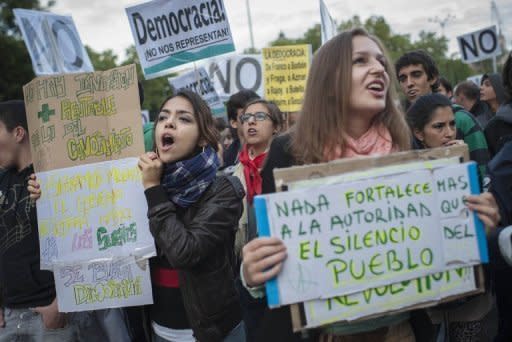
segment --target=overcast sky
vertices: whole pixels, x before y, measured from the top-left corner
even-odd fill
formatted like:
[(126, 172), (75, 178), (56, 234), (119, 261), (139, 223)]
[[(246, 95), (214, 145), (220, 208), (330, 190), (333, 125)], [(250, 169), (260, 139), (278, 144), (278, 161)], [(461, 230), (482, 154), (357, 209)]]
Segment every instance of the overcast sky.
[[(445, 34), (450, 41), (450, 53), (458, 51), (456, 37), (491, 25), (491, 0), (454, 0), (450, 1), (430, 0), (389, 0), (385, 1), (365, 0), (324, 0), (332, 16), (339, 23), (357, 14), (364, 20), (373, 15), (383, 16), (390, 25), (394, 33), (410, 33), (414, 41), (421, 30), (434, 31), (441, 35), (441, 25), (432, 21), (437, 17), (441, 21), (449, 14), (456, 17), (446, 23)], [(83, 43), (98, 51), (113, 49), (116, 54), (124, 59), (124, 50), (134, 42), (124, 8), (146, 1), (122, 0), (57, 0), (57, 4), (52, 9), (53, 13), (72, 16)], [(306, 30), (320, 21), (318, 0), (249, 0), (256, 48), (265, 47), (271, 41), (277, 38), (279, 31), (283, 31), (288, 38), (300, 38)], [(228, 14), (237, 52), (241, 52), (250, 46), (246, 0), (223, 0)], [(495, 0), (502, 20), (502, 26), (509, 48), (512, 41), (512, 0)]]

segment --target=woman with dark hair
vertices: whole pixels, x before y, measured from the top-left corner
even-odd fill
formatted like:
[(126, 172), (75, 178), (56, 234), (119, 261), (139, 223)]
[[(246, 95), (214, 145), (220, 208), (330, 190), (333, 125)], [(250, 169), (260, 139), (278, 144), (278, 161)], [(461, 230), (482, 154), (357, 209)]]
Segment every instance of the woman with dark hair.
[(243, 190), (238, 178), (226, 176), (216, 176), (219, 161), (217, 156), (218, 136), (210, 109), (200, 96), (189, 91), (183, 90), (165, 100), (160, 109), (154, 130), (155, 151), (141, 155), (139, 163), (148, 206), (150, 229), (155, 239), (158, 255), (152, 264), (152, 278), (154, 299), (151, 314), (154, 341), (246, 341), (238, 297), (235, 289), (233, 269), (234, 255), (233, 248), (236, 230), (242, 210)]
[(437, 93), (422, 96), (412, 105), (407, 112), (407, 120), (414, 136), (414, 147), (419, 148), (432, 148), (444, 146), (449, 146), (457, 144), (464, 144), (464, 140), (456, 140), (455, 116), (451, 106), (450, 100), (444, 95)]
[(237, 256), (241, 256), (241, 248), (250, 240), (256, 237), (256, 229), (253, 217), (249, 218), (248, 215), (251, 211), (246, 209), (252, 206), (254, 196), (262, 193), (262, 179), (260, 173), (262, 169), (273, 137), (280, 132), (282, 125), (282, 114), (278, 107), (273, 103), (262, 99), (257, 99), (248, 102), (239, 118), (239, 124), (242, 128), (244, 144), (238, 158), (239, 162), (235, 170), (233, 175), (238, 177), (241, 181), (246, 191), (246, 200), (244, 203), (244, 212), (240, 221), (239, 230), (237, 233), (237, 241), (235, 249), (237, 253)]

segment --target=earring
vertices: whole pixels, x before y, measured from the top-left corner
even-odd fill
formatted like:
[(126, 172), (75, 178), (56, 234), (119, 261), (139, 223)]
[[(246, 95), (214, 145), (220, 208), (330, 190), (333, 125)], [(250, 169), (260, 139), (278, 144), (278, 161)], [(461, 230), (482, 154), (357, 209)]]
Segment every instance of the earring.
[(202, 148), (202, 153), (206, 152), (205, 151), (205, 144)]

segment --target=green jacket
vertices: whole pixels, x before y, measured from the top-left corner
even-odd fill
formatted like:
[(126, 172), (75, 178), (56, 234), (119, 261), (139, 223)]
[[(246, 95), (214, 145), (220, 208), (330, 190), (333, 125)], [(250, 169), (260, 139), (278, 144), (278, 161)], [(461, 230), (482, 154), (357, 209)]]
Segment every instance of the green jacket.
[(486, 187), (488, 183), (487, 170), (487, 165), (490, 160), (490, 156), (486, 139), (482, 128), (473, 115), (468, 112), (461, 106), (454, 104), (453, 103), (452, 108), (454, 112), (457, 132), (457, 139), (462, 139), (467, 144), (469, 149), (470, 159), (478, 164), (478, 167), (481, 184)]
[(153, 138), (154, 132), (153, 134), (154, 128), (154, 124), (153, 122), (149, 122), (145, 124), (144, 123), (143, 130), (144, 140), (145, 150), (146, 152), (153, 151), (154, 143)]

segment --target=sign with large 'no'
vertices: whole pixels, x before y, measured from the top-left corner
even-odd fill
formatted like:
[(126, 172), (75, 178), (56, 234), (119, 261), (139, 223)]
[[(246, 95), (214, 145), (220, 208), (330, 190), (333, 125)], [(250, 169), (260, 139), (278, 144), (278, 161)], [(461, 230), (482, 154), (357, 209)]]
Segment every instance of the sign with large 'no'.
[(88, 55), (80, 39), (72, 18), (69, 16), (61, 16), (45, 12), (19, 9), (14, 9), (14, 13), (21, 31), (32, 61), (34, 71), (37, 76), (67, 73), (93, 72), (94, 70)]
[(461, 55), (461, 58), (464, 63), (472, 63), (487, 59), (501, 54), (501, 50), (498, 36), (496, 26), (492, 26), (480, 30), (457, 37), (457, 39)]

